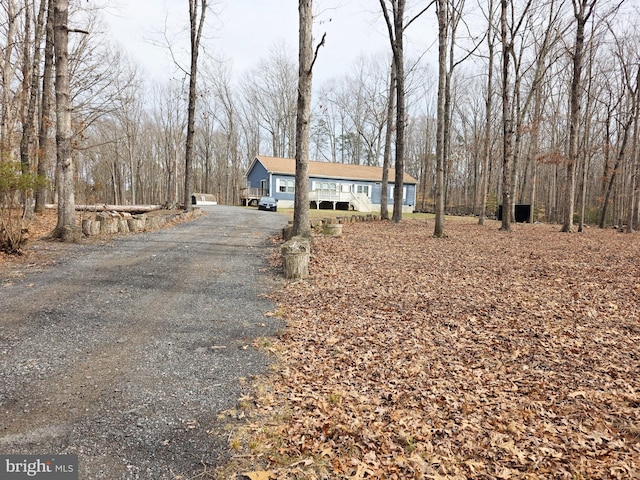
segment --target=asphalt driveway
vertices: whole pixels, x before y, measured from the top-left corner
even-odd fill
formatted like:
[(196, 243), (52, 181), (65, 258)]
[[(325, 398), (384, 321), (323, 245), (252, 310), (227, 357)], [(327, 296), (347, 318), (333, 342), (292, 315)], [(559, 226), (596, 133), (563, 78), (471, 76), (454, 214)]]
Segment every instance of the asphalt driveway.
[(190, 478), (222, 461), (228, 453), (226, 438), (220, 428), (219, 412), (234, 407), (248, 378), (264, 372), (270, 361), (252, 345), (257, 338), (275, 335), (281, 324), (263, 314), (273, 307), (262, 295), (280, 279), (268, 264), (268, 255), (273, 246), (267, 239), (287, 222), (283, 215), (236, 207), (204, 207), (207, 216), (153, 233), (118, 238), (106, 245), (81, 246), (55, 265), (0, 286), (0, 454), (78, 454), (80, 479), (157, 479)]

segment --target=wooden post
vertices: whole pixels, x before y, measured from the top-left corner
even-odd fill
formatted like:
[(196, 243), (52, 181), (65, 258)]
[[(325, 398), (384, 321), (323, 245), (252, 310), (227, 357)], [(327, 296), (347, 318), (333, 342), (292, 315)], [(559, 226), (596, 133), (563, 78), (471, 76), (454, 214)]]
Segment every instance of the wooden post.
[(288, 279), (300, 279), (308, 277), (309, 273), (309, 263), (311, 243), (310, 239), (306, 237), (296, 236), (283, 244), (281, 248), (281, 253), (283, 258), (284, 276)]

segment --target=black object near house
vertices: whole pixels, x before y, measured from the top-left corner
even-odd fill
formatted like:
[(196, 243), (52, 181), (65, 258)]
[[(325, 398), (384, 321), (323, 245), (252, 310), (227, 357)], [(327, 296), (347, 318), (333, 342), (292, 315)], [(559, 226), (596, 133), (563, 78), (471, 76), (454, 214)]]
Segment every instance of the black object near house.
[[(526, 223), (530, 221), (531, 215), (531, 205), (527, 204), (515, 204), (515, 221), (518, 223)], [(503, 206), (499, 205), (498, 209), (497, 218), (500, 222), (502, 219), (502, 214)]]

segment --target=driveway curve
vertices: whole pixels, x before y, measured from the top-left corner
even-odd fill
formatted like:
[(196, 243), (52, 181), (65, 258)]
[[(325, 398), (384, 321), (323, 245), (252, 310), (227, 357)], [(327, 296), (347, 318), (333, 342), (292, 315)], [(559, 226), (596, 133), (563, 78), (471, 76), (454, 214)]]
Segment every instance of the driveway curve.
[(0, 286), (0, 454), (78, 454), (80, 479), (189, 479), (220, 463), (227, 456), (227, 443), (216, 416), (235, 405), (242, 392), (243, 380), (264, 372), (270, 361), (252, 345), (257, 338), (275, 335), (281, 326), (274, 318), (263, 316), (273, 306), (262, 296), (278, 279), (267, 263), (272, 246), (267, 239), (287, 222), (283, 215), (236, 207), (216, 206), (202, 208), (207, 213), (199, 219), (152, 233), (119, 238), (107, 245), (72, 248), (57, 265)]

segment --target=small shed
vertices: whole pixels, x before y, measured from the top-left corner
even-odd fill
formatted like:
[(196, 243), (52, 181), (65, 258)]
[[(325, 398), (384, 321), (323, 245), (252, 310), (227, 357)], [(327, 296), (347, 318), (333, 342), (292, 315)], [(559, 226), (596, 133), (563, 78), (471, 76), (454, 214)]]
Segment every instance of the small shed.
[(192, 205), (217, 205), (217, 198), (214, 194), (196, 193), (192, 193)]

